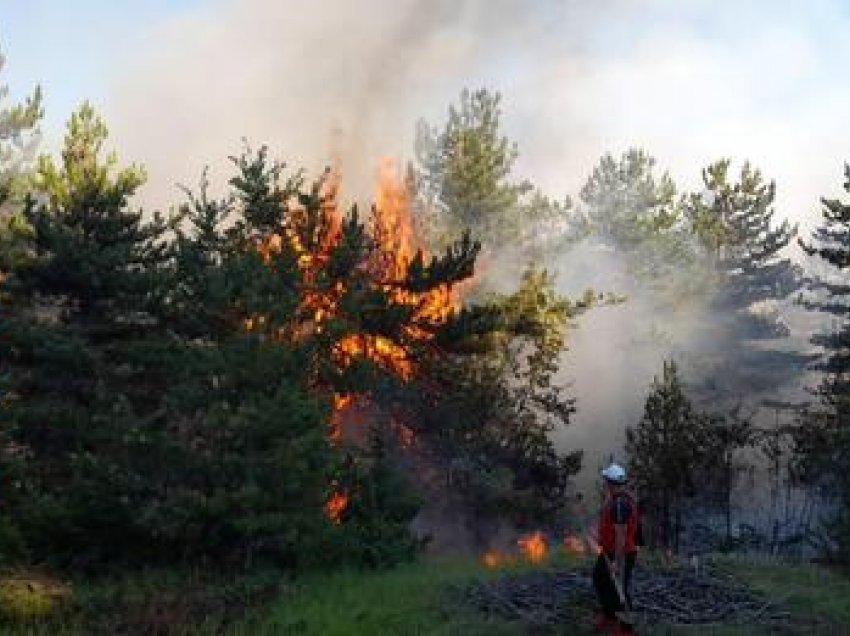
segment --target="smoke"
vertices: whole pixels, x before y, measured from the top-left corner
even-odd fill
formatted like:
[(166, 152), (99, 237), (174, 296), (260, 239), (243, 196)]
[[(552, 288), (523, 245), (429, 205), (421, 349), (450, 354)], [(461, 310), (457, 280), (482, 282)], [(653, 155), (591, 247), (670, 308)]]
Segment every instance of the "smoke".
[[(576, 193), (600, 155), (634, 146), (645, 146), (683, 189), (699, 189), (700, 168), (720, 156), (750, 159), (778, 184), (778, 216), (801, 222), (804, 232), (816, 222), (819, 196), (835, 194), (841, 182), (843, 116), (850, 106), (850, 87), (834, 85), (835, 63), (850, 52), (841, 28), (848, 20), (838, 0), (815, 2), (802, 17), (794, 3), (774, 3), (767, 16), (753, 3), (745, 3), (727, 15), (708, 2), (602, 0), (598, 2), (491, 0), (383, 0), (307, 2), (266, 0), (220, 0), (195, 7), (136, 36), (126, 64), (115, 77), (105, 111), (121, 154), (147, 166), (150, 179), (141, 196), (146, 207), (165, 208), (179, 200), (176, 182), (192, 186), (208, 163), (214, 183), (223, 184), (230, 173), (225, 157), (239, 152), (242, 137), (254, 145), (269, 144), (274, 155), (316, 176), (324, 165), (339, 159), (343, 172), (343, 199), (368, 201), (379, 156), (410, 158), (417, 119), (440, 123), (463, 87), (485, 86), (502, 92), (506, 133), (520, 144), (519, 171), (556, 198)], [(585, 447), (588, 468), (621, 450), (624, 426), (636, 423), (653, 376), (669, 354), (690, 361), (734, 347), (734, 338), (718, 327), (703, 298), (668, 311), (635, 282), (623, 257), (588, 245), (557, 257), (558, 290), (573, 295), (588, 287), (627, 295), (626, 304), (597, 308), (575, 322), (562, 375), (579, 401), (575, 423), (557, 439), (564, 448)], [(495, 289), (508, 289), (526, 264), (521, 255), (501, 254), (484, 265)]]
[(402, 0), (390, 4), (376, 0), (354, 3), (340, 1), (319, 3), (223, 0), (190, 12), (159, 27), (145, 38), (151, 45), (138, 53), (116, 80), (108, 111), (118, 146), (150, 168), (151, 178), (143, 200), (157, 207), (174, 202), (174, 181), (193, 181), (208, 161), (222, 180), (227, 173), (223, 158), (238, 151), (242, 137), (254, 144), (265, 143), (295, 167), (304, 166), (314, 174), (332, 160), (340, 160), (345, 169), (344, 194), (361, 199), (369, 196), (378, 158), (386, 154), (409, 158), (415, 125), (420, 115), (436, 119), (467, 83), (504, 86), (506, 78), (488, 71), (495, 42), (510, 48), (533, 34), (537, 19), (516, 2), (470, 2), (462, 5), (444, 0)]
[(143, 195), (146, 202), (159, 208), (175, 201), (175, 182), (194, 183), (204, 164), (210, 163), (221, 180), (227, 175), (225, 157), (239, 150), (241, 137), (269, 145), (280, 156), (315, 172), (335, 157), (343, 160), (348, 195), (363, 199), (369, 194), (377, 156), (390, 154), (409, 158), (416, 119), (439, 120), (464, 86), (487, 86), (504, 92), (506, 132), (521, 145), (520, 170), (556, 198), (577, 190), (590, 167), (602, 153), (639, 145), (648, 148), (682, 185), (697, 187), (700, 167), (721, 155), (750, 159), (780, 181), (780, 211), (808, 227), (816, 216), (818, 196), (838, 190), (845, 149), (837, 134), (850, 102), (850, 89), (829, 80), (841, 74), (837, 65), (850, 45), (841, 35), (847, 17), (837, 0), (818, 2), (801, 14), (793, 3), (776, 3), (766, 16), (751, 2), (726, 15), (705, 2), (677, 3), (658, 1), (555, 2), (417, 0), (307, 3), (294, 0), (217, 0), (188, 9), (164, 22), (146, 27), (126, 44), (105, 105), (118, 148), (150, 169), (151, 181)]

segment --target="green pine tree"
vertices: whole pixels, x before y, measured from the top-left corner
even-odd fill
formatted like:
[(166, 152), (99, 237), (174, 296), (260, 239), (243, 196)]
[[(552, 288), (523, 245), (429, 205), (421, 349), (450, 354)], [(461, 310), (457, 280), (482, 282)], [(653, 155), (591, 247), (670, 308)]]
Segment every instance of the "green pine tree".
[(775, 217), (775, 182), (765, 182), (760, 172), (747, 163), (743, 165), (736, 181), (730, 171), (730, 161), (723, 159), (703, 170), (704, 191), (683, 196), (680, 205), (706, 260), (705, 265), (716, 276), (709, 305), (714, 321), (707, 327), (719, 337), (735, 345), (724, 349), (708, 365), (706, 388), (721, 386), (721, 391), (738, 399), (791, 382), (802, 373), (807, 357), (799, 352), (766, 345), (766, 340), (777, 342), (791, 333), (781, 318), (780, 304), (802, 284), (801, 269), (782, 253), (798, 231), (786, 221), (777, 224)]
[[(800, 240), (800, 244), (809, 255), (815, 256), (828, 266), (828, 273), (812, 278), (809, 288), (818, 295), (807, 303), (808, 309), (830, 315), (837, 323), (832, 331), (812, 335), (811, 341), (822, 350), (822, 357), (817, 366), (825, 377), (815, 391), (820, 397), (821, 407), (804, 414), (796, 435), (796, 452), (802, 476), (807, 482), (824, 487), (836, 506), (834, 518), (828, 527), (828, 541), (824, 546), (828, 552), (843, 560), (850, 558), (850, 319), (850, 307), (846, 301), (850, 288), (846, 275), (850, 260), (850, 205), (840, 200), (823, 198), (822, 225), (814, 230), (810, 242)], [(846, 165), (844, 189), (850, 193), (850, 165)]]
[(3, 363), (8, 389), (3, 404), (5, 448), (3, 471), (15, 486), (7, 493), (10, 512), (23, 531), (34, 559), (54, 558), (81, 562), (127, 553), (138, 537), (131, 519), (143, 493), (149, 430), (156, 427), (160, 403), (156, 398), (163, 381), (148, 361), (165, 350), (155, 313), (163, 294), (158, 275), (169, 257), (164, 241), (166, 225), (160, 217), (145, 221), (141, 211), (130, 210), (129, 199), (144, 178), (138, 167), (119, 169), (114, 155), (102, 158), (107, 129), (88, 104), (71, 116), (60, 164), (42, 156), (35, 178), (34, 197), (29, 198), (22, 216), (31, 229), (23, 246), (29, 255), (9, 271), (10, 319), (2, 322)]
[[(445, 351), (408, 390), (404, 404), (415, 413), (411, 419), (430, 454), (444, 471), (451, 491), (433, 495), (460, 499), (473, 514), (474, 529), (481, 532), (494, 519), (507, 519), (522, 526), (533, 527), (554, 522), (563, 509), (568, 481), (581, 467), (581, 452), (561, 453), (553, 445), (552, 434), (569, 424), (575, 402), (554, 379), (565, 346), (568, 321), (597, 301), (594, 295), (575, 304), (555, 294), (552, 278), (541, 270), (528, 270), (515, 293), (490, 296), (475, 317), (467, 315), (471, 325)], [(488, 538), (482, 534), (476, 537), (484, 545)]]
[(665, 361), (661, 377), (655, 377), (645, 405), (643, 417), (636, 426), (627, 428), (625, 450), (629, 466), (642, 503), (660, 536), (650, 535), (651, 542), (660, 541), (664, 547), (678, 549), (682, 524), (681, 515), (684, 501), (698, 492), (697, 478), (711, 460), (715, 459), (712, 452), (712, 433), (716, 427), (712, 418), (696, 411), (686, 393), (679, 376), (677, 364)]
[(632, 148), (616, 159), (609, 153), (601, 158), (580, 193), (585, 220), (590, 230), (608, 243), (621, 250), (631, 251), (648, 239), (673, 228), (679, 218), (674, 203), (676, 188), (672, 180), (666, 172), (659, 177), (654, 174), (656, 160), (643, 150)]
[(600, 159), (581, 191), (579, 216), (585, 237), (615, 250), (624, 267), (660, 313), (670, 312), (712, 293), (715, 282), (707, 270), (694, 241), (683, 220), (682, 212), (675, 199), (676, 187), (668, 173), (656, 174), (656, 160), (644, 150), (633, 147), (617, 158), (608, 153)]
[(518, 148), (501, 131), (501, 95), (484, 89), (471, 92), (465, 89), (461, 94), (459, 104), (450, 106), (447, 121), (441, 129), (419, 122), (416, 139), (417, 171), (413, 179), (425, 201), (426, 228), (432, 245), (444, 246), (466, 231), (485, 246), (496, 248), (507, 245), (524, 245), (539, 239), (535, 234), (545, 222), (562, 217), (571, 206), (569, 200), (561, 202), (548, 199), (527, 180), (515, 181), (512, 176)]
[(730, 160), (723, 159), (707, 167), (702, 173), (705, 191), (685, 196), (682, 201), (683, 212), (689, 221), (693, 232), (712, 259), (717, 270), (723, 277), (723, 291), (718, 300), (723, 306), (738, 309), (763, 300), (783, 298), (799, 288), (799, 270), (786, 258), (781, 258), (781, 251), (791, 242), (798, 230), (790, 225), (787, 220), (776, 226), (774, 215), (775, 182), (765, 183), (760, 172), (747, 163), (742, 166), (738, 182), (734, 182), (729, 175)]

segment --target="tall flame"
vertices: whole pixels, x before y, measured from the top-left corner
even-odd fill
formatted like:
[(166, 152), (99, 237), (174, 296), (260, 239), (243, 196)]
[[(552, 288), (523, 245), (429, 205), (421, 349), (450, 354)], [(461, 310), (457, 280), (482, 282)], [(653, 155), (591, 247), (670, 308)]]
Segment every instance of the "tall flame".
[[(346, 333), (330, 344), (332, 361), (342, 370), (363, 356), (403, 380), (409, 381), (417, 371), (411, 344), (424, 344), (433, 338), (433, 330), (427, 327), (444, 323), (460, 305), (459, 290), (448, 283), (422, 291), (412, 291), (407, 283), (412, 263), (420, 256), (424, 261), (428, 256), (414, 229), (411, 213), (411, 198), (394, 159), (382, 159), (379, 165), (370, 234), (375, 245), (366, 262), (356, 266), (369, 275), (371, 283), (395, 304), (408, 308), (410, 318), (401, 326), (398, 338), (367, 332)], [(297, 313), (302, 318), (272, 334), (279, 338), (300, 341), (314, 334), (328, 334), (328, 322), (342, 317), (341, 300), (346, 292), (345, 282), (339, 281), (328, 285), (323, 273), (343, 237), (343, 220), (338, 207), (337, 196), (340, 179), (338, 170), (326, 174), (318, 193), (322, 202), (318, 222), (310, 216), (309, 210), (296, 201), (288, 202), (288, 222), (279, 232), (257, 239), (256, 248), (268, 263), (287, 245), (292, 251), (301, 274), (302, 286)], [(328, 434), (331, 442), (340, 443), (342, 439), (343, 414), (350, 406), (355, 395), (335, 392), (332, 396), (332, 413)], [(325, 505), (326, 514), (335, 523), (340, 523), (349, 502), (349, 493), (336, 487)], [(392, 425), (407, 448), (415, 442), (413, 431), (395, 420)], [(246, 319), (245, 326), (248, 331), (267, 329), (266, 316), (258, 315)]]
[[(382, 290), (394, 303), (409, 307), (412, 311), (411, 319), (402, 327), (403, 335), (410, 341), (426, 342), (433, 337), (432, 333), (422, 328), (422, 323), (443, 323), (460, 305), (459, 291), (446, 284), (421, 292), (410, 291), (405, 285), (413, 260), (418, 253), (427, 258), (427, 251), (415, 233), (412, 221), (410, 194), (400, 178), (396, 161), (385, 157), (379, 164), (378, 177), (372, 221), (372, 237), (378, 246), (367, 266)], [(404, 380), (410, 380), (415, 370), (415, 364), (408, 350), (400, 343), (382, 335), (359, 333), (342, 338), (336, 345), (337, 361), (345, 366), (358, 356), (366, 357)]]

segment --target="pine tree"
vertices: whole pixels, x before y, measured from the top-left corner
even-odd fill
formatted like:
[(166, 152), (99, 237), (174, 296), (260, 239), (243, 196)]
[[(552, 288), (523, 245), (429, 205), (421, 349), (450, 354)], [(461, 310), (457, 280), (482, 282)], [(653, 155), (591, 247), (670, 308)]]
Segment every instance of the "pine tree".
[(426, 225), (432, 245), (445, 246), (466, 231), (487, 247), (524, 244), (540, 238), (533, 236), (543, 223), (562, 218), (571, 205), (568, 199), (563, 202), (549, 200), (527, 180), (513, 181), (511, 177), (519, 149), (501, 131), (501, 95), (481, 89), (473, 92), (463, 90), (459, 104), (450, 106), (446, 125), (440, 129), (421, 121), (417, 130), (416, 145), (418, 168), (413, 179), (425, 199), (427, 220)]
[(715, 277), (711, 301), (713, 323), (707, 326), (715, 333), (713, 337), (735, 344), (722, 350), (709, 365), (707, 389), (718, 390), (736, 400), (783, 385), (800, 376), (807, 358), (802, 353), (766, 346), (765, 342), (786, 337), (791, 333), (781, 318), (779, 304), (802, 285), (801, 269), (781, 254), (798, 231), (786, 221), (777, 224), (775, 218), (775, 182), (766, 183), (760, 172), (747, 163), (743, 164), (737, 182), (729, 174), (730, 161), (723, 159), (703, 170), (704, 192), (685, 195), (679, 203), (707, 260), (705, 265)]
[(582, 188), (580, 198), (583, 204), (583, 213), (590, 230), (596, 234), (604, 241), (621, 250), (633, 250), (649, 238), (672, 228), (677, 221), (674, 199), (676, 192), (675, 184), (666, 172), (657, 178), (653, 173), (656, 160), (643, 150), (632, 148), (626, 152), (617, 160), (610, 153), (603, 156)]
[(71, 116), (60, 165), (45, 156), (40, 159), (35, 180), (35, 198), (29, 197), (23, 215), (31, 230), (24, 245), (29, 257), (17, 263), (9, 272), (10, 319), (2, 322), (3, 365), (8, 374), (8, 393), (2, 409), (7, 423), (3, 472), (11, 477), (15, 487), (7, 494), (11, 512), (23, 529), (34, 558), (57, 557), (83, 561), (124, 551), (137, 539), (130, 520), (144, 490), (142, 475), (152, 468), (145, 463), (149, 430), (155, 427), (160, 403), (154, 398), (160, 378), (149, 360), (167, 349), (161, 342), (154, 310), (163, 293), (157, 274), (168, 258), (163, 242), (166, 225), (160, 217), (145, 222), (140, 211), (130, 210), (128, 200), (144, 178), (138, 167), (118, 169), (115, 156), (101, 157), (107, 130), (88, 104)]
[(675, 199), (676, 187), (668, 173), (656, 174), (656, 159), (642, 149), (632, 148), (617, 158), (608, 153), (600, 159), (581, 191), (578, 225), (584, 229), (574, 233), (588, 240), (590, 245), (600, 244), (607, 248), (613, 248), (630, 276), (641, 289), (648, 292), (645, 296), (663, 314), (710, 294), (715, 283), (707, 273), (694, 240), (683, 221), (682, 212)]
[[(40, 87), (37, 87), (32, 94), (22, 103), (0, 108), (0, 282), (2, 282), (3, 271), (11, 266), (12, 262), (22, 256), (14, 240), (15, 231), (19, 232), (23, 229), (20, 214), (22, 203), (24, 186), (39, 139), (38, 124), (43, 115)], [(0, 84), (0, 106), (8, 95), (8, 87)], [(0, 52), (0, 74), (5, 64), (5, 57)]]
[(567, 322), (598, 300), (594, 296), (573, 304), (555, 293), (551, 277), (541, 270), (528, 270), (515, 293), (491, 296), (480, 309), (491, 313), (477, 316), (482, 322), (445, 349), (447, 355), (435, 360), (418, 381), (407, 387), (406, 406), (414, 412), (411, 421), (448, 479), (449, 494), (440, 491), (432, 495), (463, 500), (465, 510), (472, 511), (476, 538), (484, 544), (487, 537), (479, 533), (494, 520), (507, 520), (529, 528), (552, 523), (563, 509), (568, 482), (581, 467), (581, 452), (557, 452), (551, 435), (569, 424), (575, 403), (554, 379), (565, 344)]
[(785, 220), (777, 226), (774, 218), (775, 182), (765, 183), (760, 172), (747, 163), (742, 166), (738, 182), (731, 182), (729, 172), (730, 160), (723, 159), (707, 167), (702, 173), (705, 191), (684, 197), (682, 207), (694, 233), (713, 260), (716, 269), (724, 277), (722, 293), (718, 300), (722, 308), (740, 309), (759, 301), (784, 298), (800, 287), (799, 270), (786, 258), (780, 258), (780, 253), (791, 241), (798, 231)]
[[(810, 340), (822, 350), (823, 356), (817, 366), (825, 378), (815, 391), (821, 400), (821, 407), (803, 415), (796, 437), (796, 450), (803, 478), (808, 482), (824, 487), (829, 499), (836, 503), (836, 514), (829, 528), (830, 543), (824, 547), (844, 561), (850, 557), (850, 452), (850, 319), (850, 306), (846, 301), (850, 288), (846, 274), (850, 261), (850, 205), (839, 200), (823, 198), (823, 224), (813, 232), (810, 244), (800, 240), (800, 245), (810, 255), (816, 256), (828, 266), (829, 272), (810, 281), (809, 289), (821, 296), (808, 303), (808, 309), (831, 315), (837, 324), (831, 332), (814, 334)], [(846, 165), (844, 189), (850, 193), (850, 165)]]
[[(171, 384), (164, 390), (170, 460), (148, 481), (152, 491), (138, 522), (157, 543), (160, 555), (195, 560), (213, 558), (223, 563), (248, 566), (262, 559), (294, 568), (306, 567), (322, 549), (318, 539), (329, 524), (322, 511), (334, 459), (326, 438), (326, 411), (308, 389), (303, 372), (306, 356), (288, 343), (266, 336), (293, 320), (298, 276), (294, 262), (279, 258), (264, 259), (255, 246), (260, 227), (266, 231), (290, 190), (282, 194), (277, 181), (283, 166), (265, 164), (264, 148), (256, 161), (246, 155), (234, 160), (239, 171), (232, 181), (239, 186), (222, 200), (210, 199), (205, 174), (197, 194), (187, 190), (188, 200), (180, 209), (180, 222), (176, 227), (168, 297), (161, 310), (161, 319), (176, 338), (174, 360), (167, 373)], [(262, 316), (266, 330), (246, 329), (246, 321)]]
[[(253, 361), (240, 363), (239, 370), (216, 369), (215, 378), (220, 390), (207, 388), (207, 405), (226, 387), (226, 401), (235, 409), (237, 400), (246, 400), (263, 386), (276, 387), (281, 380), (261, 363), (273, 351), (288, 352), (299, 368), (287, 381), (325, 405), (339, 395), (367, 395), (375, 408), (391, 410), (390, 387), (404, 385), (445, 345), (467, 332), (476, 312), (465, 312), (457, 317), (427, 310), (423, 297), (446, 298), (447, 288), (472, 276), (479, 246), (464, 236), (441, 255), (427, 258), (421, 252), (409, 254), (409, 262), (400, 261), (398, 239), (376, 208), (364, 218), (354, 209), (345, 215), (340, 214), (333, 172), (328, 172), (307, 188), (299, 174), (284, 179), (282, 165), (269, 159), (265, 149), (236, 157), (237, 174), (231, 181), (232, 191), (224, 201), (210, 202), (203, 191), (190, 202), (191, 235), (178, 234), (178, 279), (191, 282), (175, 298), (172, 321), (178, 331), (202, 342), (211, 342), (224, 353), (241, 341), (257, 343)], [(301, 449), (302, 459), (277, 468), (279, 483), (266, 485), (265, 490), (278, 493), (279, 508), (286, 506), (289, 528), (309, 528), (311, 514), (322, 513), (321, 494), (340, 487), (348, 502), (335, 529), (327, 518), (304, 536), (328, 539), (320, 546), (310, 542), (292, 546), (299, 559), (320, 557), (384, 564), (409, 554), (414, 543), (407, 526), (417, 509), (402, 489), (404, 480), (390, 474), (400, 469), (397, 458), (366, 444), (329, 444), (329, 425), (297, 431), (286, 425), (286, 413), (277, 411), (281, 438), (291, 434), (290, 445)], [(383, 444), (393, 431), (389, 421), (372, 423), (375, 430), (361, 436)], [(244, 378), (241, 392), (231, 393), (235, 377)], [(288, 484), (301, 484), (298, 493), (285, 491)], [(256, 375), (256, 386), (246, 381)]]
[(697, 492), (697, 477), (710, 460), (716, 459), (712, 456), (712, 431), (714, 424), (712, 417), (696, 412), (679, 378), (677, 364), (665, 361), (661, 378), (654, 378), (641, 421), (636, 426), (627, 428), (626, 457), (643, 505), (658, 522), (662, 545), (678, 549), (683, 501)]

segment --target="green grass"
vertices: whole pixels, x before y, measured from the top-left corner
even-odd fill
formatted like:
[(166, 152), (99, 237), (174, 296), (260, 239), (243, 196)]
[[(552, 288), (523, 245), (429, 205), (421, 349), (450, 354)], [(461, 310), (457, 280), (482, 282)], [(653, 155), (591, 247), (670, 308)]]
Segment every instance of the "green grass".
[(808, 563), (790, 563), (762, 558), (746, 558), (729, 556), (719, 559), (719, 564), (745, 582), (753, 589), (770, 599), (781, 602), (796, 614), (810, 617), (824, 623), (825, 627), (831, 625), (838, 628), (833, 634), (850, 634), (850, 578), (832, 571), (822, 566)]
[(389, 571), (368, 574), (350, 571), (308, 577), (292, 587), (275, 606), (266, 619), (249, 627), (242, 633), (342, 636), (351, 634), (388, 635), (427, 634), (431, 635), (480, 634), (506, 635), (523, 633), (517, 625), (491, 623), (451, 602), (451, 586), (467, 584), (495, 574), (473, 560), (440, 560), (408, 564)]
[[(378, 572), (346, 571), (313, 574), (293, 581), (276, 572), (264, 572), (236, 579), (210, 575), (202, 577), (178, 572), (154, 572), (121, 579), (74, 583), (75, 611), (57, 622), (0, 627), (0, 634), (15, 636), (63, 636), (73, 634), (119, 633), (107, 628), (92, 629), (91, 617), (103, 612), (106, 626), (133, 625), (125, 634), (149, 634), (151, 610), (169, 609), (196, 606), (193, 614), (174, 619), (163, 634), (230, 634), (234, 636), (295, 634), (331, 636), (361, 635), (509, 636), (531, 633), (526, 625), (490, 620), (463, 605), (459, 592), (465, 585), (505, 573), (505, 569), (489, 570), (473, 559), (442, 559), (417, 562)], [(640, 636), (694, 636), (700, 634), (719, 636), (766, 636), (770, 634), (850, 634), (850, 579), (819, 566), (740, 557), (717, 557), (716, 563), (750, 586), (763, 598), (782, 603), (793, 614), (792, 626), (780, 630), (742, 625), (727, 625), (691, 627), (668, 625), (643, 626)], [(578, 636), (585, 636), (592, 611), (589, 607), (576, 607), (573, 621), (545, 633)], [(249, 616), (231, 615), (228, 629), (220, 630), (220, 599), (239, 599)], [(587, 567), (590, 563), (558, 558), (540, 567)], [(268, 587), (272, 582), (274, 594), (261, 603), (251, 602), (252, 595)], [(506, 569), (521, 571), (534, 567), (526, 565)]]

